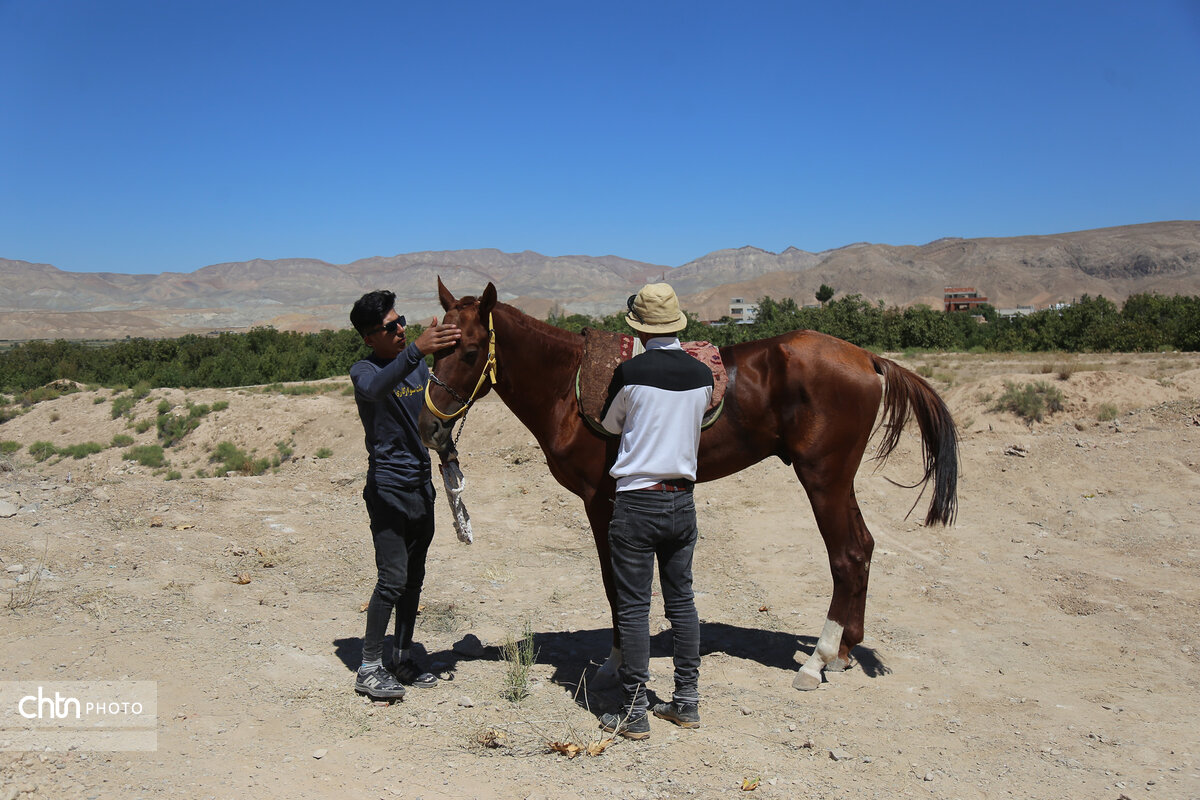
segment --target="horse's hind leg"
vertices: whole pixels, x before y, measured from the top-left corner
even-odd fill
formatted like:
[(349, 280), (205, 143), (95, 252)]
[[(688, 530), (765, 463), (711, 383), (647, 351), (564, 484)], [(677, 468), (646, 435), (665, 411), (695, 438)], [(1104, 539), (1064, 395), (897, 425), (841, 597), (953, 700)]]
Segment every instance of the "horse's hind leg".
[(617, 620), (615, 583), (612, 575), (611, 558), (608, 536), (608, 529), (613, 513), (613, 500), (611, 486), (608, 492), (597, 492), (585, 499), (585, 507), (593, 533), (600, 565), (602, 582), (609, 605), (612, 619), (612, 646), (608, 656), (595, 675), (593, 681), (597, 688), (606, 688), (616, 684), (618, 677), (617, 672), (622, 662), (621, 645)]
[(801, 667), (792, 685), (798, 690), (812, 690), (821, 684), (823, 670), (842, 671), (850, 662), (850, 651), (863, 640), (865, 608), (870, 563), (874, 542), (866, 527), (853, 492), (853, 473), (832, 481), (818, 482), (813, 470), (804, 468), (797, 462), (796, 471), (807, 491), (818, 526), (826, 545), (833, 581), (833, 593), (825, 624), (812, 654)]

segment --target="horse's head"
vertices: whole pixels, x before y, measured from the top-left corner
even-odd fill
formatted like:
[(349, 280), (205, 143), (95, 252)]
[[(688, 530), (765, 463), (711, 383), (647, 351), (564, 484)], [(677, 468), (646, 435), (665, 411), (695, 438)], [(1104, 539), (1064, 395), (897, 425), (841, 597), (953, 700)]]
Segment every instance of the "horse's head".
[(435, 353), (431, 379), (426, 388), (426, 403), (420, 414), (418, 425), (423, 442), (444, 456), (453, 450), (451, 433), (454, 422), (463, 416), (472, 403), (490, 391), (495, 374), (495, 354), (493, 333), (490, 329), (491, 313), (498, 297), (494, 285), (489, 283), (480, 297), (467, 296), (456, 300), (438, 277), (439, 300), (445, 312), (443, 322), (456, 324), (461, 329), (461, 338), (454, 346)]

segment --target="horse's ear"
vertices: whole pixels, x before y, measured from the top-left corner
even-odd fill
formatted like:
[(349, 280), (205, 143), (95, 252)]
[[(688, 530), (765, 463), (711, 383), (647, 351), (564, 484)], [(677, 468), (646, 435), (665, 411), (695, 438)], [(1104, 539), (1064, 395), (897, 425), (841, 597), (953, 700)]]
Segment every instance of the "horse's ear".
[(480, 299), (480, 314), (488, 314), (495, 306), (497, 299), (497, 293), (493, 283), (489, 282), (484, 290)]
[(455, 302), (455, 298), (453, 296), (443, 283), (439, 275), (437, 279), (439, 300), (444, 311), (449, 311)]

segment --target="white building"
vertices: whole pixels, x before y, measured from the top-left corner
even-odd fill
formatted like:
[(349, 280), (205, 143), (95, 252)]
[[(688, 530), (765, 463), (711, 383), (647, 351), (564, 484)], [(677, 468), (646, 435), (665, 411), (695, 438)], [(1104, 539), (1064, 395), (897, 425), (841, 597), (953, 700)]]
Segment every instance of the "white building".
[(756, 319), (757, 313), (759, 308), (757, 303), (746, 303), (743, 298), (731, 298), (729, 309), (729, 316), (736, 324), (752, 324)]

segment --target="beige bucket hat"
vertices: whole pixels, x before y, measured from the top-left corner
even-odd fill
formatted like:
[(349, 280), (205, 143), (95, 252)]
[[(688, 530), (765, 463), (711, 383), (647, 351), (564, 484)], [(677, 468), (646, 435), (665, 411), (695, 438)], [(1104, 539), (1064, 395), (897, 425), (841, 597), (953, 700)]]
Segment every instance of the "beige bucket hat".
[(683, 330), (687, 325), (687, 317), (681, 312), (677, 296), (671, 286), (665, 283), (646, 284), (637, 294), (629, 297), (626, 321), (635, 330), (647, 333), (673, 333)]

